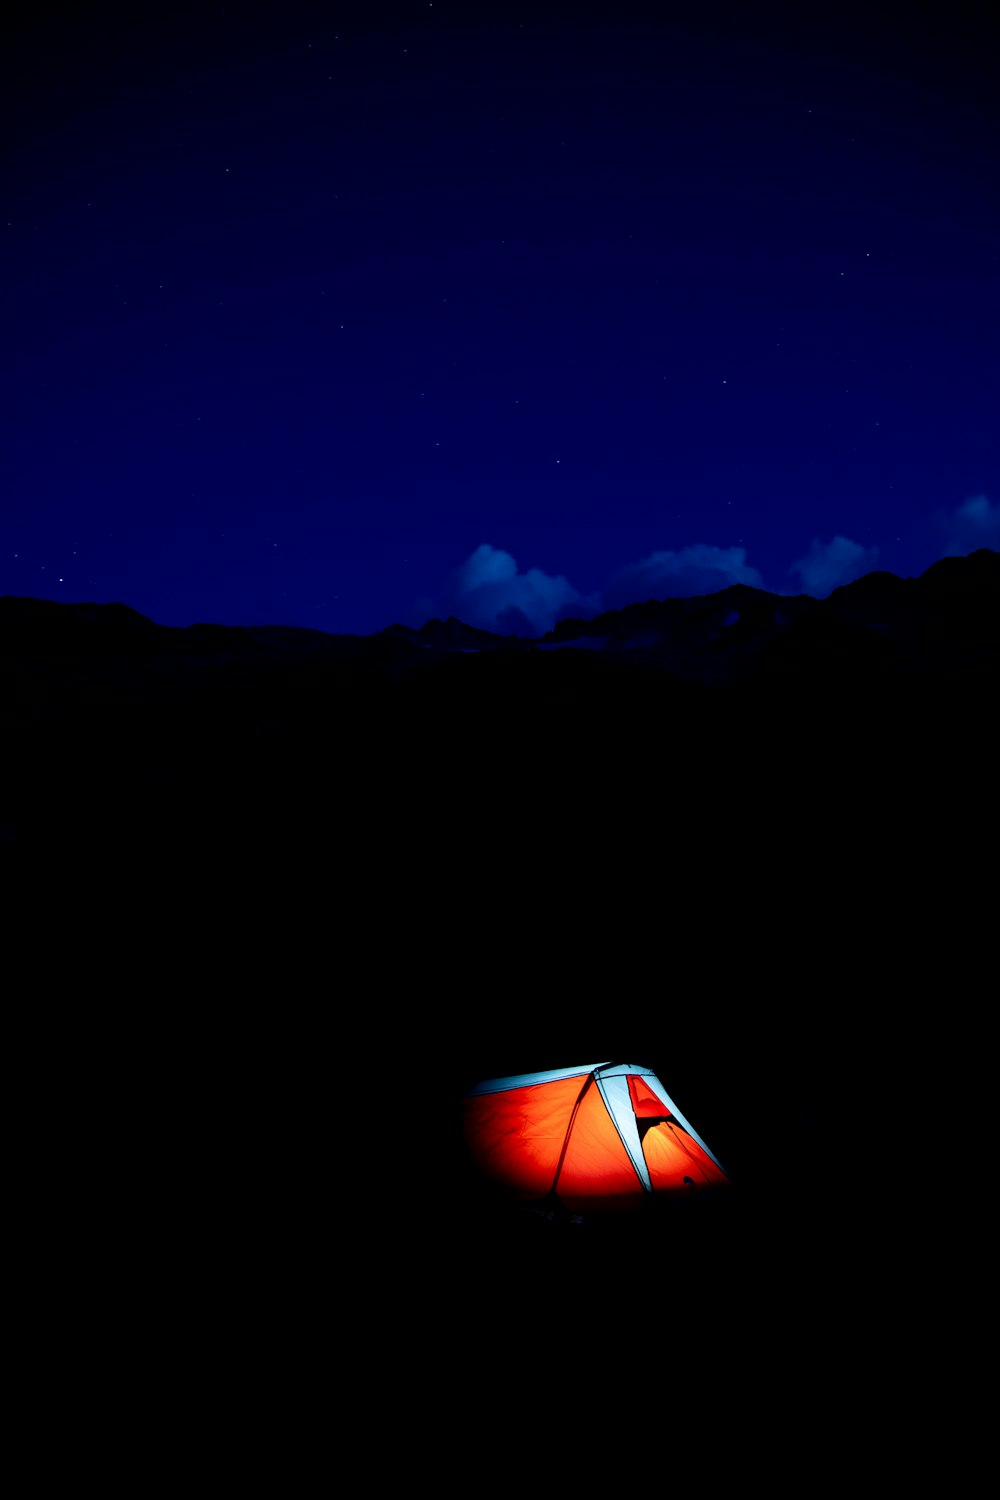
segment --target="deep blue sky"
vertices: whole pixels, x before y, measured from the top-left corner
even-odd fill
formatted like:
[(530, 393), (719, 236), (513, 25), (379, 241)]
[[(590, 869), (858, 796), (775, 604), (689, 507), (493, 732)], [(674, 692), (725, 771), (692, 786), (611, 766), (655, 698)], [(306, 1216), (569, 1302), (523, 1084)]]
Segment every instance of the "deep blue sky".
[(491, 628), (541, 629), (563, 614), (743, 580), (778, 591), (819, 593), (875, 566), (914, 575), (946, 552), (1000, 545), (1000, 114), (985, 7), (940, 6), (935, 17), (906, 6), (665, 4), (660, 7), (477, 3), (205, 4), (21, 9), (3, 47), (0, 594), (127, 603), (162, 624), (273, 622), (361, 633), (450, 613)]

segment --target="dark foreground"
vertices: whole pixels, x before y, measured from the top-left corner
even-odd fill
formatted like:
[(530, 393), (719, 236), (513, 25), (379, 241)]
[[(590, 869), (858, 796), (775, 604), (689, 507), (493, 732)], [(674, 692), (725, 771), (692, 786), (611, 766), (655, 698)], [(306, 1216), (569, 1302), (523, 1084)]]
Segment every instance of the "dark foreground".
[[(878, 1377), (981, 1317), (995, 973), (997, 587), (982, 557), (978, 575), (947, 569), (935, 626), (888, 663), (879, 629), (810, 614), (803, 636), (771, 638), (768, 670), (722, 684), (596, 654), (446, 653), (428, 674), (264, 654), (244, 641), (167, 657), (136, 622), (98, 619), (100, 639), (18, 607), (5, 646), (4, 834), (6, 995), (16, 1112), (17, 1240), (33, 1282), (34, 1360), (58, 1344), (66, 1378), (91, 1379), (95, 1359), (155, 1372), (171, 1397), (221, 1409), (392, 1410), (441, 1461), (442, 1434), (473, 1431), (484, 1463), (542, 1432), (554, 1389), (576, 1407), (575, 1445), (613, 1441), (594, 1428), (611, 1386), (660, 1442), (720, 1429), (723, 1397), (774, 1412), (806, 1407), (834, 1369), (869, 1390), (856, 1421), (874, 1421)], [(569, 1224), (497, 1206), (470, 1175), (460, 1136), (461, 1093), (480, 1077), (610, 1059), (649, 1064), (732, 1176), (720, 1199), (677, 1202), (633, 1221)]]

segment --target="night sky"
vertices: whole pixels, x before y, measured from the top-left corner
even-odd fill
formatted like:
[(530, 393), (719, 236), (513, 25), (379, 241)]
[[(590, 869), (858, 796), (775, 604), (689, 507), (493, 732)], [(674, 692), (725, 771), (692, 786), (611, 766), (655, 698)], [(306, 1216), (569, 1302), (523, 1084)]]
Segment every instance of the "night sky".
[(913, 576), (944, 555), (1000, 544), (998, 417), (1000, 322), (1000, 113), (984, 6), (706, 5), (574, 7), (549, 4), (206, 4), (195, 6), (19, 6), (3, 47), (3, 421), (0, 433), (0, 594), (126, 604), (164, 625), (278, 623), (360, 634), (442, 615), (521, 635), (633, 599), (712, 591), (733, 582), (816, 596), (875, 567)]

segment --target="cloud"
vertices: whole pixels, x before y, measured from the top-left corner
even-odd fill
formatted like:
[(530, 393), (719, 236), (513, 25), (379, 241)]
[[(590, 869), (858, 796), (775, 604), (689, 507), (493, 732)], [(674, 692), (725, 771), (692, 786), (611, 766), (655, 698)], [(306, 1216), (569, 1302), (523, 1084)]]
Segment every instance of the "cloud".
[(985, 494), (978, 494), (968, 498), (953, 512), (939, 514), (936, 520), (937, 531), (945, 536), (944, 556), (962, 556), (980, 548), (990, 548), (1000, 550), (1000, 505), (993, 505)]
[(527, 635), (545, 633), (565, 614), (594, 612), (596, 601), (585, 598), (563, 575), (550, 575), (537, 568), (521, 572), (512, 554), (483, 542), (456, 570), (450, 597), (450, 610), (468, 624), (505, 634)]
[(874, 570), (877, 564), (878, 547), (867, 548), (841, 535), (836, 535), (827, 544), (814, 537), (807, 554), (792, 564), (788, 572), (800, 575), (805, 593), (823, 598), (837, 588)]
[[(549, 575), (538, 569), (520, 570), (513, 555), (484, 542), (455, 571), (443, 607), (444, 614), (453, 614), (469, 624), (501, 634), (542, 635), (567, 616), (584, 618), (631, 603), (666, 597), (690, 597), (719, 591), (736, 582), (762, 588), (761, 574), (746, 564), (744, 549), (695, 544), (680, 550), (659, 552), (617, 570), (602, 593), (583, 595), (564, 575)], [(423, 600), (425, 619), (432, 613), (429, 600)]]
[(676, 551), (656, 552), (637, 562), (619, 569), (610, 580), (603, 594), (603, 608), (618, 609), (627, 604), (668, 597), (692, 597), (716, 592), (737, 583), (759, 588), (763, 586), (761, 575), (753, 568), (747, 566), (745, 549), (738, 547), (722, 548), (698, 543)]

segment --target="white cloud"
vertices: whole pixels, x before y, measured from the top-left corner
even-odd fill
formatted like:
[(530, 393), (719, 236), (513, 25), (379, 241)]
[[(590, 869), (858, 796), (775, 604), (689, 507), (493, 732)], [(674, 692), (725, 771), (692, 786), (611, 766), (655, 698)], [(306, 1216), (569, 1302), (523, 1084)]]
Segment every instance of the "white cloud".
[(945, 535), (945, 556), (965, 555), (980, 548), (1000, 549), (1000, 505), (993, 505), (985, 493), (968, 497), (954, 512), (940, 514), (937, 519), (938, 530)]
[(586, 599), (563, 575), (549, 575), (536, 568), (521, 573), (512, 554), (483, 542), (455, 571), (450, 610), (468, 624), (505, 634), (542, 634), (553, 626), (558, 618), (575, 611), (592, 612), (595, 601)]
[(877, 564), (878, 547), (867, 548), (841, 535), (836, 535), (827, 544), (814, 537), (807, 554), (791, 565), (789, 572), (800, 576), (805, 593), (823, 598), (837, 588), (874, 570)]
[(605, 609), (618, 609), (627, 604), (668, 597), (691, 597), (716, 592), (737, 583), (759, 588), (763, 586), (761, 575), (754, 568), (747, 566), (745, 549), (740, 547), (722, 548), (700, 543), (675, 551), (656, 552), (637, 562), (619, 569), (611, 578), (604, 592), (603, 603)]

